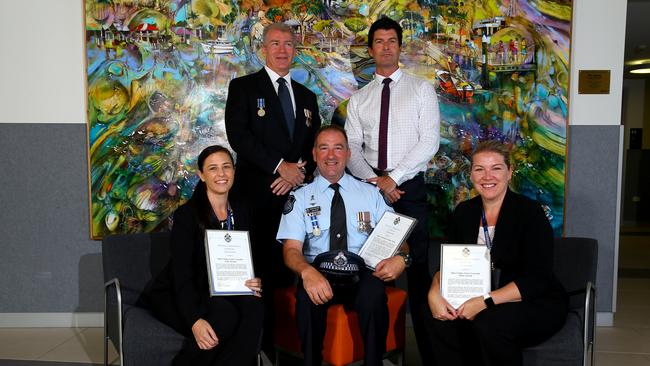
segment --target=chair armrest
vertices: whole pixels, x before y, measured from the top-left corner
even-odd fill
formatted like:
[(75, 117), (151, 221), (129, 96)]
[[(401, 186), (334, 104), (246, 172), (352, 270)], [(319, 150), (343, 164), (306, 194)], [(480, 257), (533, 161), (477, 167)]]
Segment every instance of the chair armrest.
[[(118, 352), (120, 360), (120, 365), (124, 365), (122, 345), (123, 345), (123, 322), (122, 317), (123, 313), (122, 300), (122, 293), (119, 278), (115, 278), (104, 283), (104, 366), (108, 365), (108, 340), (112, 341)], [(113, 306), (113, 304), (110, 305), (108, 300), (112, 289), (117, 308), (116, 310)], [(117, 329), (115, 329), (115, 325), (110, 322), (109, 318), (113, 319), (117, 318)], [(109, 330), (113, 336), (114, 334), (114, 330), (117, 330), (117, 340), (112, 338), (109, 334)]]
[(594, 353), (595, 335), (596, 315), (595, 302), (596, 290), (591, 281), (586, 283), (585, 293), (584, 314), (583, 347), (583, 365), (587, 365), (587, 360), (589, 357), (591, 361), (589, 365), (594, 365)]

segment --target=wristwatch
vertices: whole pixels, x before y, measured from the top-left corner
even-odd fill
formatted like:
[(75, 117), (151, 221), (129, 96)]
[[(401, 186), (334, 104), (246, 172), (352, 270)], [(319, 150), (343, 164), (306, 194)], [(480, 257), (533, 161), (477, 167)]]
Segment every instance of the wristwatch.
[(401, 251), (396, 253), (397, 256), (401, 256), (404, 260), (406, 268), (410, 267), (412, 263), (412, 258), (409, 253), (401, 252)]
[(491, 308), (495, 306), (494, 300), (493, 300), (489, 294), (489, 293), (483, 295), (484, 302), (487, 308)]

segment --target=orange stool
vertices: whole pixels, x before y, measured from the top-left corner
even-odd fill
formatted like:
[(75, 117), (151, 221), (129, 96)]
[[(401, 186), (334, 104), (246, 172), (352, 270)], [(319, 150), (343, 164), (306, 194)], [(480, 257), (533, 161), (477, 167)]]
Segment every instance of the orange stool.
[[(323, 351), (323, 361), (334, 366), (341, 366), (363, 360), (364, 353), (362, 337), (358, 325), (358, 318), (356, 312), (352, 310), (347, 310), (340, 304), (329, 306), (327, 318), (327, 328), (324, 340)], [(295, 297), (296, 287), (277, 289), (274, 295), (276, 324), (274, 336), (275, 347), (278, 352), (288, 353), (294, 356), (302, 356), (299, 337), (296, 322), (295, 306), (296, 302)], [(386, 344), (386, 356), (400, 354), (399, 363), (403, 363), (405, 339), (405, 304), (407, 295), (405, 291), (392, 287), (386, 287), (386, 294), (388, 299), (389, 321), (389, 326)]]

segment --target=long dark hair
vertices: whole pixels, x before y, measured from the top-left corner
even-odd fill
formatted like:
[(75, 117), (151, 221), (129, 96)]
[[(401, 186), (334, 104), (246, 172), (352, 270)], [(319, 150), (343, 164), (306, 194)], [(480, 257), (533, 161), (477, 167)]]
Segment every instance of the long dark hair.
[[(199, 226), (202, 230), (214, 228), (217, 228), (217, 222), (215, 222), (214, 217), (215, 216), (207, 195), (207, 187), (204, 181), (199, 180), (194, 190), (189, 202), (195, 210), (198, 220)], [(199, 155), (197, 159), (197, 166), (199, 171), (203, 172), (203, 166), (207, 158), (211, 155), (217, 153), (225, 153), (233, 164), (234, 166), (234, 160), (230, 151), (225, 147), (218, 145), (213, 145), (204, 149)]]

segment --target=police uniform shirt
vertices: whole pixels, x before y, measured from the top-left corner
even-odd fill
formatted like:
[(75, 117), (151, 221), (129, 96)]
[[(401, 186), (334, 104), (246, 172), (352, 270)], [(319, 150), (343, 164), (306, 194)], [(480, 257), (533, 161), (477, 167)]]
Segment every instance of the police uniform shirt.
[[(303, 254), (308, 262), (312, 262), (317, 255), (329, 250), (329, 235), (331, 202), (335, 191), (329, 187), (330, 182), (321, 176), (317, 176), (313, 182), (292, 192), (287, 200), (276, 238), (280, 241), (287, 239), (296, 240), (303, 243)], [(359, 181), (347, 174), (338, 181), (340, 187), (339, 191), (345, 204), (347, 233), (347, 244), (348, 250), (354, 253), (358, 253), (368, 236), (369, 232), (359, 230), (359, 213), (367, 213), (366, 217), (373, 229), (385, 211), (394, 211), (385, 202), (378, 188), (371, 184)]]

